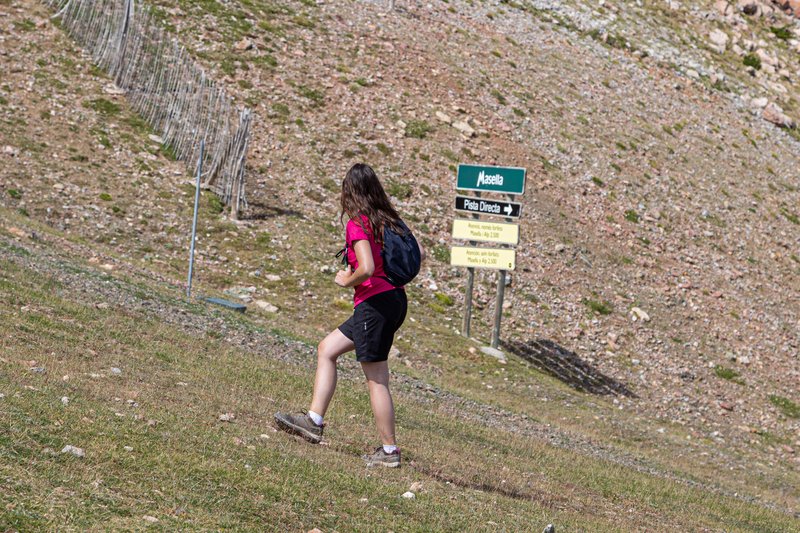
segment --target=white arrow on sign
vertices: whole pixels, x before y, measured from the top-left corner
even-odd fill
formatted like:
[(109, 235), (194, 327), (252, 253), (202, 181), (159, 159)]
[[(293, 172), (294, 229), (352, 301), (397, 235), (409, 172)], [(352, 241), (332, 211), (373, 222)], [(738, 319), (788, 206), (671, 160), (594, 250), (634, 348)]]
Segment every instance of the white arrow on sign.
[(510, 204), (506, 204), (504, 210), (507, 215), (510, 216), (512, 212), (512, 208)]

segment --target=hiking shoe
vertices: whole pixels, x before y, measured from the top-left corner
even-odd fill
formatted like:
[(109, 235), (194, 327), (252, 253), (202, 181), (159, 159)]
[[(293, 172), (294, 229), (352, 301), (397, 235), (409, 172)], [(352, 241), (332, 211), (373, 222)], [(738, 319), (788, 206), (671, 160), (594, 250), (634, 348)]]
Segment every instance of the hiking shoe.
[(296, 434), (302, 437), (312, 443), (317, 444), (322, 440), (323, 430), (323, 426), (317, 426), (306, 412), (297, 415), (282, 413), (275, 413), (275, 420), (279, 428), (289, 433)]
[(385, 467), (394, 468), (399, 467), (401, 463), (401, 459), (400, 450), (398, 449), (391, 453), (386, 453), (383, 448), (383, 446), (379, 446), (372, 454), (362, 456), (362, 459), (366, 462), (366, 466), (369, 467), (380, 465)]

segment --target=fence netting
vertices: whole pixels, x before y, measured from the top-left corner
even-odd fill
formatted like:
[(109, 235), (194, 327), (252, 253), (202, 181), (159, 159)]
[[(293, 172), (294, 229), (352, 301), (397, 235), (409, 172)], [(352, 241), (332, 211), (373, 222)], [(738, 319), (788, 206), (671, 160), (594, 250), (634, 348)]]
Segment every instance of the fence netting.
[(123, 91), (134, 109), (146, 120), (179, 160), (185, 161), (193, 172), (197, 172), (201, 141), (206, 140), (203, 160), (203, 185), (217, 194), (236, 214), (245, 204), (245, 163), (253, 115), (250, 109), (236, 106), (221, 86), (211, 79), (169, 32), (161, 25), (148, 7), (134, 0), (43, 0), (54, 11), (63, 29), (89, 53), (96, 65), (108, 73), (118, 88)]

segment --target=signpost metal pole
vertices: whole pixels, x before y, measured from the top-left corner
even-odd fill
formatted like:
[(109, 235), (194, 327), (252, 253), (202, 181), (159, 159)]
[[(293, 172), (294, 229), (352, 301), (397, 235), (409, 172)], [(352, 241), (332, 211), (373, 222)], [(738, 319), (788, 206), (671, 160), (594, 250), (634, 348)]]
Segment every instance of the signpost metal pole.
[(201, 142), (196, 181), (196, 190), (192, 228), (189, 269), (187, 289), (187, 298), (191, 298), (191, 293), (193, 273), (194, 255), (195, 249), (196, 231), (201, 184), (202, 167), (204, 152), (204, 140)]
[[(472, 301), (475, 269), (470, 266), (467, 270), (467, 280), (465, 292), (465, 307), (462, 328), (462, 336), (469, 338), (471, 334), (470, 330), (471, 324)], [(476, 214), (471, 214), (472, 218), (478, 219), (480, 217)], [(480, 198), (480, 193), (476, 193), (475, 196)], [(474, 245), (474, 242), (470, 241), (470, 245)]]
[[(495, 316), (490, 345), (491, 347), (496, 349), (498, 348), (504, 298), (506, 275), (506, 271), (501, 269), (498, 273), (497, 295), (496, 302)], [(513, 199), (514, 195), (507, 195), (509, 199)], [(511, 221), (511, 218), (506, 218), (505, 221)]]

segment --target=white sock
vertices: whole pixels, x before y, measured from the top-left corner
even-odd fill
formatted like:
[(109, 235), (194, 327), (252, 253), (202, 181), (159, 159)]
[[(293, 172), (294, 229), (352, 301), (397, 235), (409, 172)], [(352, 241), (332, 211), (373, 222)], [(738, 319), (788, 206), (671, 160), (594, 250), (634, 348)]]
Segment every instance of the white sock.
[(322, 416), (317, 413), (313, 411), (309, 410), (308, 413), (309, 416), (312, 420), (317, 426), (322, 426), (323, 424), (323, 416)]
[(391, 445), (383, 444), (383, 449), (385, 453), (390, 454), (397, 450), (397, 446), (395, 445)]

